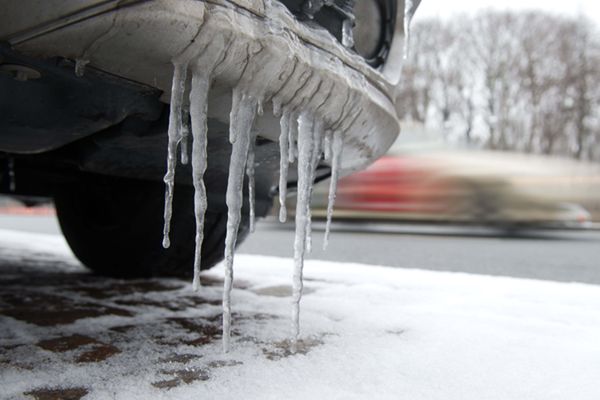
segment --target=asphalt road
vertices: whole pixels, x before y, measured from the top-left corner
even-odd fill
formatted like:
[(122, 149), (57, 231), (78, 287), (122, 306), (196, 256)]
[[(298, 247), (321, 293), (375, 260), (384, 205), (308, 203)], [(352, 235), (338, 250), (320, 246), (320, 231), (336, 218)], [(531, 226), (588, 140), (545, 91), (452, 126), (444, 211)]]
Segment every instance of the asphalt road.
[[(316, 222), (314, 226), (313, 251), (307, 258), (397, 267), (460, 272), (570, 282), (600, 284), (600, 231), (563, 231), (559, 230), (523, 232), (516, 236), (508, 236), (492, 229), (472, 227), (374, 224), (358, 225), (335, 223), (327, 251), (322, 250), (324, 224)], [(293, 256), (293, 241), (294, 233), (292, 224), (282, 224), (272, 221), (260, 221), (255, 232), (237, 249), (241, 253), (289, 257)], [(60, 233), (54, 216), (12, 216), (2, 215), (0, 219), (0, 228), (43, 233)]]
[[(493, 229), (473, 227), (369, 224), (363, 226), (335, 223), (328, 249), (322, 250), (324, 224), (315, 223), (313, 239), (313, 251), (308, 258), (407, 268), (447, 271), (569, 282), (600, 284), (600, 231), (571, 231), (553, 230), (521, 232), (516, 236), (510, 236)], [(253, 234), (239, 248), (240, 253), (257, 254), (290, 257), (293, 253), (293, 241), (294, 233), (292, 225), (281, 225), (275, 222), (263, 222)]]

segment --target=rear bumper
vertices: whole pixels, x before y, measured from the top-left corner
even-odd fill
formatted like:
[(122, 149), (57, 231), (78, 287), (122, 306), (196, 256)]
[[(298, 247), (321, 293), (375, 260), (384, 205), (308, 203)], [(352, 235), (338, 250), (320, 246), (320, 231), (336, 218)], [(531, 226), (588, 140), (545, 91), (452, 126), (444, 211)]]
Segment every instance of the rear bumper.
[(16, 51), (42, 58), (58, 56), (88, 62), (93, 67), (161, 90), (163, 102), (169, 100), (174, 60), (194, 61), (199, 68), (220, 59), (214, 72), (209, 105), (209, 117), (228, 124), (232, 87), (242, 84), (263, 95), (265, 112), (256, 121), (258, 132), (267, 139), (278, 140), (279, 122), (271, 111), (274, 100), (290, 106), (315, 110), (328, 127), (345, 130), (343, 166), (344, 173), (363, 168), (385, 152), (398, 135), (399, 127), (392, 99), (394, 87), (384, 76), (342, 46), (324, 30), (308, 28), (299, 22), (279, 3), (259, 0), (213, 0), (95, 1), (46, 1), (42, 7), (35, 1), (28, 0), (8, 5), (1, 19), (14, 22), (0, 25), (0, 41), (8, 41)]

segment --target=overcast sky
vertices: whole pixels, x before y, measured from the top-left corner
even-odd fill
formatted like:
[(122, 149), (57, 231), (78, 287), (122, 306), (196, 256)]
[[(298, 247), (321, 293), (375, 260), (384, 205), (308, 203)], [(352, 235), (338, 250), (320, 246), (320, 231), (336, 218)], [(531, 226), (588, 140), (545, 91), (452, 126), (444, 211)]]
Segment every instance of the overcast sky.
[(443, 17), (452, 15), (454, 13), (462, 13), (481, 10), (490, 8), (502, 10), (524, 10), (537, 9), (562, 14), (576, 15), (581, 13), (600, 24), (600, 0), (422, 0), (421, 4), (417, 13), (415, 20), (426, 17), (439, 16)]

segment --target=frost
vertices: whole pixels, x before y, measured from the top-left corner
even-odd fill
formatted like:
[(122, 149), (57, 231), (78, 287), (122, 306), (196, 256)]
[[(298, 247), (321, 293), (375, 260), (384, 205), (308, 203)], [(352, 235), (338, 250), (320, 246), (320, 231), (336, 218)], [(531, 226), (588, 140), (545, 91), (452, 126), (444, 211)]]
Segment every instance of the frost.
[(233, 88), (232, 105), (230, 116), (230, 140), (232, 147), (226, 196), (226, 201), (228, 210), (227, 229), (225, 243), (225, 274), (223, 298), (223, 345), (224, 351), (228, 351), (230, 346), (231, 322), (231, 294), (233, 279), (233, 269), (234, 253), (241, 216), (241, 210), (243, 202), (243, 188), (244, 174), (247, 160), (252, 127), (257, 111), (257, 102), (255, 98), (245, 93), (239, 88)]
[(342, 150), (343, 145), (342, 136), (340, 131), (336, 131), (333, 135), (333, 137), (329, 143), (329, 153), (331, 157), (331, 174), (329, 192), (328, 196), (327, 217), (326, 227), (323, 245), (323, 249), (327, 248), (329, 241), (330, 229), (337, 189), (337, 183), (339, 176), (339, 170), (341, 162)]
[(164, 177), (164, 181), (166, 185), (164, 215), (163, 242), (163, 247), (168, 248), (170, 244), (169, 234), (170, 230), (170, 223), (172, 215), (172, 203), (174, 191), (175, 174), (175, 170), (177, 162), (177, 149), (180, 139), (181, 131), (182, 106), (187, 74), (187, 64), (174, 63), (174, 72), (173, 77), (170, 110), (168, 133), (168, 143), (167, 172)]
[(190, 115), (191, 119), (193, 140), (192, 149), (192, 168), (194, 191), (194, 211), (196, 222), (195, 249), (194, 264), (194, 272), (193, 287), (197, 291), (200, 285), (201, 257), (201, 249), (204, 236), (203, 232), (205, 212), (207, 208), (207, 198), (206, 189), (204, 184), (203, 177), (207, 167), (207, 104), (210, 82), (209, 77), (199, 72), (194, 72), (192, 79), (192, 86), (190, 96)]

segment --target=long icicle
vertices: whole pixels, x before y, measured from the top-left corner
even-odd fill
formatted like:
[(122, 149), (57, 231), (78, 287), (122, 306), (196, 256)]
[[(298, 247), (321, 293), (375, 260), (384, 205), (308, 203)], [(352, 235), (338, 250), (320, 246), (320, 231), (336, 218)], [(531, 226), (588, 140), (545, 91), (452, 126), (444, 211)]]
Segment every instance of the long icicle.
[(289, 141), (290, 119), (290, 110), (285, 109), (282, 114), (280, 120), (280, 128), (281, 128), (279, 140), (280, 154), (280, 165), (279, 188), (279, 204), (280, 202), (279, 221), (283, 223), (287, 218), (286, 198), (287, 196), (287, 180), (289, 164)]
[(403, 21), (404, 27), (404, 36), (405, 34), (404, 43), (404, 59), (408, 59), (410, 50), (411, 30), (411, 26), (412, 20), (421, 0), (405, 0), (404, 17)]
[(312, 191), (318, 165), (321, 159), (323, 135), (323, 124), (321, 120), (315, 119), (313, 126), (313, 130), (312, 134), (313, 146), (311, 157), (309, 181), (310, 182), (309, 191), (309, 202), (307, 206), (307, 232), (306, 249), (308, 253), (312, 252), (312, 212), (310, 206), (310, 199), (312, 196)]
[(256, 132), (252, 131), (251, 130), (246, 167), (246, 174), (248, 178), (248, 186), (249, 208), (249, 229), (252, 234), (255, 230), (255, 152)]
[(192, 165), (193, 183), (195, 191), (194, 196), (194, 211), (196, 223), (193, 289), (198, 290), (200, 286), (201, 256), (201, 252), (204, 235), (204, 226), (205, 212), (207, 208), (207, 195), (203, 177), (207, 167), (207, 105), (210, 82), (209, 77), (200, 72), (194, 72), (192, 79), (192, 86), (190, 96), (190, 105), (191, 123), (193, 139), (192, 148)]
[(289, 163), (293, 163), (295, 160), (297, 151), (296, 142), (298, 135), (298, 125), (299, 115), (295, 112), (291, 112), (289, 120), (289, 137), (288, 141), (289, 145), (288, 156)]
[(294, 263), (292, 305), (292, 350), (295, 351), (300, 331), (300, 324), (299, 320), (300, 304), (303, 288), (303, 275), (304, 259), (306, 247), (307, 231), (307, 212), (310, 201), (310, 173), (313, 148), (313, 138), (314, 120), (312, 116), (303, 112), (298, 119), (298, 189), (295, 220)]
[(163, 239), (163, 247), (167, 249), (170, 245), (170, 240), (169, 236), (170, 230), (170, 223), (172, 215), (172, 204), (174, 192), (175, 172), (177, 161), (177, 149), (179, 141), (181, 137), (181, 122), (183, 97), (187, 75), (187, 64), (174, 63), (174, 70), (172, 86), (168, 133), (168, 143), (167, 172), (163, 179), (166, 185), (165, 196), (164, 216)]
[(189, 161), (189, 145), (190, 123), (189, 116), (191, 111), (184, 106), (183, 110), (181, 130), (181, 140), (180, 144), (181, 154), (181, 162), (183, 165), (187, 165)]
[(226, 353), (230, 347), (231, 325), (231, 293), (233, 281), (233, 269), (234, 253), (241, 216), (241, 210), (243, 202), (243, 182), (251, 131), (257, 108), (257, 104), (255, 99), (241, 92), (239, 88), (235, 88), (233, 95), (232, 107), (230, 115), (230, 140), (232, 144), (226, 199), (228, 210), (227, 229), (225, 243), (225, 273), (223, 297), (223, 348)]
[(331, 174), (328, 198), (327, 215), (327, 219), (323, 245), (323, 249), (326, 249), (329, 243), (330, 230), (337, 190), (337, 184), (339, 176), (339, 170), (341, 163), (343, 141), (341, 131), (335, 131), (332, 139), (330, 142), (331, 150), (330, 148), (331, 160)]

